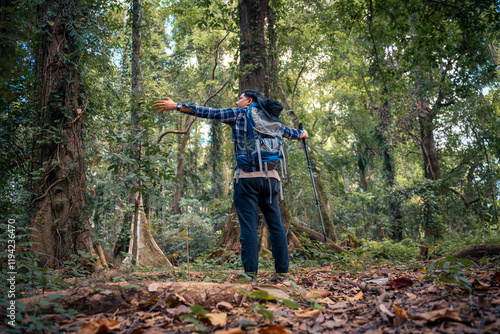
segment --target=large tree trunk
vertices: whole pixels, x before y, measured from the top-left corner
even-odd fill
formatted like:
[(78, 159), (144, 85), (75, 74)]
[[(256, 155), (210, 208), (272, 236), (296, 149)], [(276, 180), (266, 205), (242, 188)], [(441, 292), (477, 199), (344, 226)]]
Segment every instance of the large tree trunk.
[(82, 99), (84, 92), (80, 84), (78, 43), (75, 39), (76, 34), (69, 34), (69, 23), (77, 20), (78, 0), (54, 0), (43, 3), (38, 10), (38, 17), (41, 27), (40, 49), (36, 59), (41, 85), (38, 107), (37, 123), (40, 129), (35, 141), (32, 171), (38, 178), (33, 179), (33, 196), (31, 202), (30, 226), (35, 229), (32, 232), (33, 249), (42, 254), (48, 265), (55, 266), (66, 260), (71, 260), (70, 256), (80, 250), (93, 253), (92, 242), (93, 238), (85, 206), (86, 183), (82, 132), (84, 127), (86, 103)]
[[(140, 122), (142, 115), (143, 92), (142, 83), (142, 68), (141, 64), (142, 52), (142, 0), (133, 0), (132, 5), (132, 67), (131, 88), (132, 92), (131, 109), (131, 139), (132, 137), (131, 150), (140, 164), (132, 167), (132, 171), (139, 175), (140, 173), (141, 149), (141, 136), (142, 126)], [(171, 265), (167, 258), (159, 248), (153, 238), (147, 226), (147, 219), (144, 214), (140, 182), (134, 182), (133, 188), (135, 191), (131, 192), (130, 203), (134, 203), (135, 210), (133, 219), (132, 230), (132, 238), (129, 245), (129, 253), (132, 252), (132, 261), (137, 265), (147, 265), (156, 266)]]
[(151, 234), (147, 216), (144, 211), (142, 196), (138, 193), (139, 198), (136, 200), (137, 204), (135, 211), (134, 220), (132, 224), (133, 237), (129, 245), (129, 254), (132, 254), (132, 258), (126, 258), (124, 262), (129, 262), (132, 260), (136, 265), (156, 267), (171, 266), (170, 262), (156, 243)]
[(239, 82), (240, 92), (246, 89), (255, 89), (265, 94), (266, 70), (266, 48), (264, 35), (265, 31), (265, 19), (268, 8), (269, 0), (239, 0), (238, 6), (240, 21), (240, 68), (241, 74)]
[[(423, 155), (423, 163), (425, 179), (436, 180), (440, 179), (440, 170), (438, 157), (434, 135), (434, 128), (433, 121), (436, 113), (430, 107), (423, 97), (418, 97), (416, 107), (418, 114), (418, 118), (420, 129), (420, 142)], [(441, 238), (441, 230), (438, 224), (440, 224), (434, 219), (435, 213), (435, 209), (431, 202), (431, 199), (424, 197), (424, 226), (426, 238), (437, 239)]]
[(418, 117), (420, 128), (420, 135), (421, 147), (423, 155), (423, 165), (425, 178), (432, 180), (436, 180), (440, 179), (440, 170), (438, 156), (435, 142), (433, 121), (434, 119), (434, 113), (426, 102), (424, 102), (422, 98), (419, 98), (419, 102), (417, 104)]

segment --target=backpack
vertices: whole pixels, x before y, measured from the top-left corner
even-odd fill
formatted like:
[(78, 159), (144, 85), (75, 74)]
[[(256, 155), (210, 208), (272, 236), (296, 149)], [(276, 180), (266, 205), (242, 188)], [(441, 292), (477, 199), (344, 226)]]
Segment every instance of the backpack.
[(248, 108), (245, 115), (244, 138), (243, 144), (239, 144), (239, 148), (235, 146), (237, 169), (248, 170), (249, 168), (258, 169), (262, 174), (265, 170), (267, 178), (267, 171), (277, 169), (284, 158), (284, 142), (280, 129), (283, 123), (271, 119), (258, 107)]

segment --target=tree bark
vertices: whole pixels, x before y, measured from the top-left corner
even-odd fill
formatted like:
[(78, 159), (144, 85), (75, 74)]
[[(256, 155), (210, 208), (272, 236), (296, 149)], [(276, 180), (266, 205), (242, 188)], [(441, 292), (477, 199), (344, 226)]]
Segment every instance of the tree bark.
[[(429, 180), (437, 180), (441, 178), (439, 163), (435, 141), (433, 121), (435, 116), (435, 112), (428, 104), (423, 96), (419, 96), (417, 99), (416, 107), (418, 114), (420, 141), (423, 157), (423, 165), (425, 178)], [(424, 200), (424, 226), (426, 238), (437, 239), (441, 238), (441, 230), (435, 218), (435, 209), (427, 196)]]
[(269, 0), (239, 0), (238, 7), (240, 22), (240, 68), (241, 74), (239, 82), (240, 91), (247, 89), (255, 89), (265, 94), (266, 70), (266, 59), (265, 30), (265, 19), (269, 4)]
[(137, 200), (136, 212), (134, 216), (134, 220), (132, 224), (132, 230), (134, 235), (129, 245), (129, 253), (132, 254), (132, 258), (127, 258), (124, 262), (129, 262), (132, 260), (136, 265), (145, 266), (158, 267), (170, 266), (172, 265), (157, 244), (151, 234), (149, 222), (145, 214), (142, 199), (139, 192), (139, 197)]
[(472, 257), (477, 258), (481, 258), (485, 256), (496, 256), (500, 255), (500, 244), (474, 244), (476, 245), (471, 245), (464, 248), (452, 254), (451, 256), (459, 258)]
[(31, 239), (33, 243), (32, 249), (49, 256), (50, 260), (42, 262), (43, 265), (57, 266), (63, 260), (71, 260), (70, 255), (77, 254), (78, 250), (93, 253), (93, 237), (85, 205), (86, 183), (83, 140), (82, 135), (87, 104), (82, 99), (85, 93), (80, 83), (79, 64), (80, 55), (77, 50), (81, 47), (69, 31), (70, 22), (77, 20), (79, 2), (75, 0), (52, 0), (40, 5), (38, 11), (38, 19), (41, 25), (41, 35), (40, 48), (36, 58), (38, 75), (41, 79), (38, 106), (37, 123), (39, 130), (34, 142), (32, 172), (40, 178), (32, 179), (33, 195), (31, 201), (30, 227), (34, 228)]
[(423, 155), (423, 165), (425, 178), (432, 180), (436, 180), (440, 179), (440, 169), (437, 151), (435, 142), (433, 122), (434, 118), (434, 113), (426, 102), (425, 102), (421, 96), (417, 104), (417, 110), (419, 115), (418, 119), (420, 127), (420, 135), (421, 147)]

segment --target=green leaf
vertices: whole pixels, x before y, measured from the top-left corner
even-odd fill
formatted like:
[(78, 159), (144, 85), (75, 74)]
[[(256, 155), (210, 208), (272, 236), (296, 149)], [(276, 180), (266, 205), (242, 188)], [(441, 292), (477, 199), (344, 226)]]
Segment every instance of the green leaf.
[(314, 302), (314, 307), (313, 305), (314, 309), (316, 309), (323, 310), (323, 306), (319, 304), (315, 303)]
[(290, 300), (286, 299), (282, 300), (283, 304), (295, 310), (298, 310), (299, 309), (299, 305)]
[(194, 313), (198, 315), (201, 314), (206, 314), (207, 312), (201, 305), (197, 305), (197, 304), (190, 307), (188, 308)]
[(266, 309), (264, 305), (259, 305), (258, 308), (259, 308), (258, 312), (266, 318), (271, 322), (272, 322), (274, 318), (272, 313)]
[(262, 300), (267, 300), (274, 299), (274, 297), (270, 295), (267, 291), (257, 290), (251, 292), (250, 297), (255, 299)]

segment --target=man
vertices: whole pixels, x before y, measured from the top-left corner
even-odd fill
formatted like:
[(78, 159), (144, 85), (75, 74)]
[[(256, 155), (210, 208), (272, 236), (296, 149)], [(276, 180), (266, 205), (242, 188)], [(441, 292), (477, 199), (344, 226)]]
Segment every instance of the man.
[[(267, 171), (265, 175), (255, 166), (254, 168), (236, 169), (234, 178), (236, 179), (233, 198), (240, 225), (241, 258), (246, 275), (253, 278), (257, 276), (258, 266), (258, 208), (260, 207), (270, 231), (270, 238), (276, 273), (271, 281), (282, 281), (287, 279), (289, 264), (289, 258), (286, 232), (282, 222), (278, 199), (278, 195), (280, 191), (280, 177), (278, 171), (274, 169)], [(257, 90), (244, 90), (236, 104), (236, 108), (215, 109), (194, 104), (177, 103), (168, 98), (154, 102), (154, 108), (160, 112), (171, 110), (177, 110), (184, 113), (203, 118), (220, 121), (231, 126), (233, 139), (235, 143), (235, 153), (237, 157), (242, 154), (241, 149), (244, 145), (246, 119), (248, 111), (255, 107), (261, 109), (269, 118), (281, 122), (279, 115), (283, 107), (279, 102), (271, 100), (264, 100)], [(308, 138), (308, 133), (304, 130), (286, 128), (282, 123), (279, 130), (283, 136), (292, 139)]]

